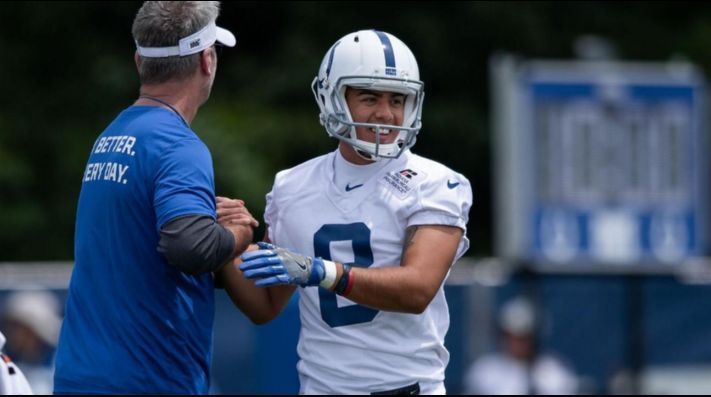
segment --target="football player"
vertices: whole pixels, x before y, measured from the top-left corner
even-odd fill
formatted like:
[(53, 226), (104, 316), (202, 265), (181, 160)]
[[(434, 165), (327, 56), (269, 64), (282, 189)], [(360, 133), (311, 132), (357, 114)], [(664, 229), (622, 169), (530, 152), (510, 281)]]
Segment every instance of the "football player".
[[(391, 34), (374, 30), (363, 30), (343, 36), (327, 52), (311, 87), (320, 110), (320, 120), (329, 135), (339, 141), (337, 150), (278, 173), (268, 198), (264, 217), (268, 227), (265, 240), (256, 250), (243, 254), (240, 268), (225, 266), (223, 273), (231, 299), (257, 323), (266, 322), (276, 316), (298, 288), (301, 325), (298, 369), (302, 394), (444, 394), (444, 372), (450, 356), (443, 343), (450, 321), (443, 285), (452, 264), (467, 250), (469, 243), (465, 234), (472, 194), (467, 178), (441, 164), (410, 152), (421, 126), (424, 87), (414, 55), (404, 43)], [(229, 222), (230, 207), (239, 203), (224, 199), (218, 200), (218, 221)], [(258, 290), (240, 275), (255, 280)]]

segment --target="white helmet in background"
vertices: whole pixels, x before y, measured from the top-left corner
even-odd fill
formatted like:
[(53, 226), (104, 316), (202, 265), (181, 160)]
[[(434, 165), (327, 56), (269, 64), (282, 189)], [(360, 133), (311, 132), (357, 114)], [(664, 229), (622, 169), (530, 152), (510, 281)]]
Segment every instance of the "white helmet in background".
[(500, 314), (499, 323), (502, 329), (507, 332), (514, 335), (533, 335), (536, 330), (536, 310), (532, 303), (527, 299), (522, 297), (517, 297), (503, 304)]
[[(320, 121), (330, 135), (353, 146), (360, 155), (369, 160), (377, 160), (381, 158), (397, 158), (406, 150), (413, 146), (421, 126), (422, 103), (424, 98), (424, 83), (419, 80), (419, 72), (415, 56), (404, 43), (391, 34), (374, 30), (363, 30), (345, 35), (333, 45), (326, 54), (321, 64), (318, 74), (311, 85), (317, 103), (320, 109)], [(347, 87), (405, 94), (403, 126), (354, 122), (346, 102), (345, 93)], [(372, 143), (358, 139), (356, 133), (356, 126), (371, 128), (376, 132), (376, 142)], [(391, 144), (380, 144), (380, 133), (384, 130), (399, 134)]]
[(14, 292), (7, 297), (2, 313), (5, 319), (13, 320), (23, 324), (30, 329), (45, 343), (50, 346), (56, 346), (62, 319), (60, 315), (60, 305), (56, 296), (52, 293), (48, 291), (36, 290)]

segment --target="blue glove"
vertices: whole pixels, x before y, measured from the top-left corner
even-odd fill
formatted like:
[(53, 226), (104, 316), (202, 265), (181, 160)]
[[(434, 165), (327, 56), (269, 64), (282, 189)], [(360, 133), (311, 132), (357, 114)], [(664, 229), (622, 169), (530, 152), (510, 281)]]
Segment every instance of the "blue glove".
[[(320, 258), (313, 258), (294, 253), (282, 248), (277, 247), (269, 243), (259, 242), (260, 250), (246, 252), (241, 257), (243, 263), (239, 266), (246, 278), (256, 280), (255, 285), (260, 286), (270, 286), (284, 284), (298, 285), (303, 287), (320, 285), (332, 270), (334, 276), (328, 278), (335, 278), (335, 264), (329, 261), (325, 261)], [(334, 283), (330, 282), (328, 286)]]

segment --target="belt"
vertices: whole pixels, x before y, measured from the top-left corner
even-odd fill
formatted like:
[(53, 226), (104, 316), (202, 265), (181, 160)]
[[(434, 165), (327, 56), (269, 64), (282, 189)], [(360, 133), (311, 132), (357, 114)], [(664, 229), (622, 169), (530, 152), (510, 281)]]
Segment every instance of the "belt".
[(369, 393), (372, 395), (420, 395), (420, 387), (418, 382), (414, 383), (414, 384), (399, 388), (390, 390), (373, 392)]

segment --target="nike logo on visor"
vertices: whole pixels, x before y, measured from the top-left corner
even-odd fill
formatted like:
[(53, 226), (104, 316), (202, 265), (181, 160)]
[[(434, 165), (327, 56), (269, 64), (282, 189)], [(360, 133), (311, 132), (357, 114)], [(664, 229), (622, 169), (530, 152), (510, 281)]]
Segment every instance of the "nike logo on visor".
[(447, 183), (447, 187), (450, 189), (453, 189), (459, 185), (461, 184), (458, 182), (450, 182), (448, 179)]
[(359, 184), (357, 185), (351, 186), (348, 184), (347, 183), (345, 190), (348, 192), (352, 190), (360, 187), (364, 185), (363, 184)]

